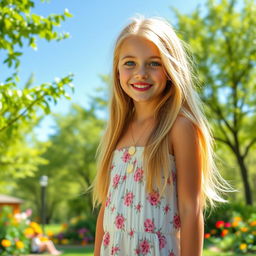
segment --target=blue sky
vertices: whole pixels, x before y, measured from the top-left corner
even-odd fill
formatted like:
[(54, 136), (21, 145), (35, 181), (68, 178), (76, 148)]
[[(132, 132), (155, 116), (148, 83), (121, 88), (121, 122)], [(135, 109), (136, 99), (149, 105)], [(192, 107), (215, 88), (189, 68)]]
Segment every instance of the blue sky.
[[(205, 0), (157, 0), (142, 0), (118, 1), (110, 0), (106, 1), (72, 0), (53, 0), (49, 2), (42, 3), (38, 0), (35, 7), (34, 12), (41, 15), (47, 15), (53, 13), (62, 13), (66, 7), (73, 16), (63, 23), (59, 30), (70, 33), (70, 38), (60, 42), (48, 42), (38, 39), (38, 50), (35, 51), (29, 48), (25, 49), (20, 68), (21, 86), (33, 72), (35, 76), (35, 86), (44, 82), (51, 82), (56, 77), (62, 77), (70, 73), (74, 73), (74, 79), (75, 91), (70, 101), (65, 99), (60, 100), (57, 105), (52, 106), (53, 113), (67, 113), (70, 105), (74, 103), (87, 107), (89, 96), (95, 94), (95, 89), (102, 84), (99, 74), (109, 74), (111, 71), (111, 65), (112, 53), (114, 42), (120, 30), (129, 22), (129, 18), (139, 13), (147, 16), (161, 16), (167, 18), (171, 23), (174, 17), (170, 8), (171, 6), (176, 8), (183, 13), (189, 13), (195, 9), (198, 4), (204, 5)], [(53, 123), (51, 116), (46, 116), (36, 131), (39, 140), (46, 140), (48, 135), (55, 131), (52, 129)]]

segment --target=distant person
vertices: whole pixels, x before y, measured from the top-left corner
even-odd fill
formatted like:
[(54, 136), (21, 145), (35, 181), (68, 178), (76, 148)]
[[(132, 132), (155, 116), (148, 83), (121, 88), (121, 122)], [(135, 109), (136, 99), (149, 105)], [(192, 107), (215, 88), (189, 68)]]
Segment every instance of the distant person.
[(202, 111), (202, 103), (197, 93), (189, 60), (181, 40), (177, 36), (169, 22), (159, 17), (149, 18), (139, 17), (133, 19), (120, 33), (116, 42), (113, 57), (112, 86), (110, 106), (110, 114), (105, 134), (101, 137), (101, 141), (98, 153), (98, 168), (94, 188), (94, 205), (102, 203), (98, 217), (96, 231), (94, 256), (123, 255), (142, 255), (175, 256), (186, 255), (201, 256), (203, 251), (204, 229), (204, 220), (203, 213), (207, 200), (213, 207), (215, 202), (227, 202), (222, 197), (220, 192), (231, 191), (231, 187), (220, 175), (214, 162), (213, 139), (207, 120)]
[(52, 241), (51, 240), (43, 241), (39, 240), (41, 239), (39, 238), (43, 236), (39, 233), (35, 232), (35, 233), (31, 240), (31, 253), (41, 253), (46, 252), (52, 255), (61, 255), (62, 253), (62, 252), (57, 250), (54, 245)]

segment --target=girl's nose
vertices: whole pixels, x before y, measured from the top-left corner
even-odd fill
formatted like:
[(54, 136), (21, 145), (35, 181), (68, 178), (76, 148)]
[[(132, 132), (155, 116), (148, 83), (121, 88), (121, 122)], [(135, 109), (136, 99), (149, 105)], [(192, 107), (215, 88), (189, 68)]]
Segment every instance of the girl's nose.
[(142, 78), (144, 79), (148, 77), (148, 73), (147, 72), (146, 67), (142, 66), (136, 70), (136, 72), (135, 76), (137, 79)]

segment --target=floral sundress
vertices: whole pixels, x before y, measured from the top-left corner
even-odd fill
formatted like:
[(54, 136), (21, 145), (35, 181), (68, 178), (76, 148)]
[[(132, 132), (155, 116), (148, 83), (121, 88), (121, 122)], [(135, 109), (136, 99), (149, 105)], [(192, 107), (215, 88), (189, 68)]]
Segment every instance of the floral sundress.
[[(177, 204), (177, 195), (175, 158), (170, 154), (171, 160), (170, 171), (166, 188), (161, 198), (158, 190), (148, 193), (146, 192), (142, 157), (144, 147), (136, 147), (136, 154), (130, 155), (127, 147), (114, 151), (111, 169), (110, 180), (110, 184), (105, 207), (103, 223), (104, 234), (101, 246), (100, 256), (118, 255), (123, 256), (139, 255), (154, 256), (180, 256), (180, 221)], [(132, 173), (127, 172), (127, 167), (132, 162), (134, 166)]]

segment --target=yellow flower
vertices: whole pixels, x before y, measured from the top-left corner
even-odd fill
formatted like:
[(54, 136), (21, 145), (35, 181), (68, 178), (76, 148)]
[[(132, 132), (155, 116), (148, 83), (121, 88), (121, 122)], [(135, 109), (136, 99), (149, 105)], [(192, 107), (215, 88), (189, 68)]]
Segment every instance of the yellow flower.
[(232, 227), (236, 227), (240, 224), (239, 223), (238, 221), (234, 221), (232, 224)]
[(250, 226), (256, 226), (256, 221), (252, 221), (250, 224)]
[(252, 231), (252, 233), (255, 237), (256, 235), (256, 231)]
[(40, 241), (45, 242), (43, 241), (48, 241), (49, 239), (47, 237), (43, 236), (44, 237), (40, 237)]
[(243, 232), (247, 232), (248, 230), (248, 228), (246, 227), (242, 227), (239, 229)]
[(39, 224), (35, 222), (30, 222), (30, 227), (34, 228), (34, 229), (39, 227)]
[(245, 250), (247, 248), (247, 244), (243, 243), (241, 244), (240, 245), (240, 250)]
[(53, 232), (49, 230), (47, 233), (48, 236), (51, 237), (55, 234)]
[(34, 232), (33, 228), (29, 227), (24, 230), (24, 234), (27, 236), (30, 236), (34, 234)]
[(60, 243), (64, 245), (69, 243), (69, 240), (67, 239), (63, 239), (60, 241), (62, 242)]
[(241, 217), (234, 217), (233, 221), (234, 220), (236, 222), (238, 222), (242, 220)]
[(16, 241), (16, 243), (15, 243), (17, 248), (20, 249), (24, 248), (24, 243), (21, 241)]
[(11, 241), (6, 239), (3, 239), (1, 243), (3, 247), (7, 247), (11, 246)]

